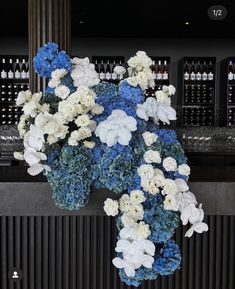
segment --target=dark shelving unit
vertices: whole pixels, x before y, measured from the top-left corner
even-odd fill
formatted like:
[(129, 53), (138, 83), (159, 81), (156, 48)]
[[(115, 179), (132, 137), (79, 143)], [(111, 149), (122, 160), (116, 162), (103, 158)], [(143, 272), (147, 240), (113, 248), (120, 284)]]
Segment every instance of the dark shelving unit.
[[(179, 81), (178, 90), (179, 118), (179, 125), (182, 126), (194, 127), (197, 126), (213, 126), (217, 125), (216, 93), (216, 57), (185, 57), (179, 62), (178, 77)], [(194, 64), (200, 63), (202, 69), (204, 61), (208, 67), (211, 62), (213, 71), (213, 80), (190, 80), (192, 79), (186, 80), (184, 78), (184, 68), (186, 63), (187, 63), (190, 71), (191, 67), (191, 63), (196, 63)]]
[[(18, 124), (20, 116), (21, 116), (22, 112), (20, 107), (16, 106), (16, 99), (19, 91), (29, 89), (29, 78), (4, 78), (0, 77), (0, 125), (14, 125)], [(6, 63), (9, 63), (9, 60), (12, 59), (14, 68), (16, 64), (16, 59), (19, 59), (20, 67), (22, 67), (22, 63), (23, 59), (28, 63), (28, 56), (24, 55), (0, 55), (0, 71), (2, 71), (2, 59), (5, 59)]]
[(229, 67), (229, 63), (231, 60), (235, 69), (234, 62), (235, 64), (235, 57), (228, 57), (221, 62), (221, 83), (220, 87), (221, 87), (220, 93), (221, 97), (220, 102), (221, 111), (222, 111), (221, 115), (220, 124), (223, 126), (235, 127), (235, 79), (231, 80), (228, 79)]

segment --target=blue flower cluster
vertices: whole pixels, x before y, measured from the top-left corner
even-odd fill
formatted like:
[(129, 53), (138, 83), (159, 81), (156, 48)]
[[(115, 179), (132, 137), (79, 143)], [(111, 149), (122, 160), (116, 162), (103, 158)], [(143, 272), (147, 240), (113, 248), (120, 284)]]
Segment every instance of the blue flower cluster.
[(51, 168), (51, 172), (47, 174), (48, 181), (51, 186), (53, 191), (52, 195), (54, 201), (57, 206), (61, 208), (70, 210), (79, 209), (85, 205), (88, 201), (90, 191), (91, 183), (91, 177), (92, 171), (91, 166), (92, 162), (92, 158), (90, 150), (82, 146), (75, 147), (64, 144), (60, 150), (60, 146), (53, 145), (47, 153), (47, 163)]
[(58, 45), (55, 43), (48, 43), (43, 46), (43, 47), (39, 48), (37, 55), (34, 57), (33, 61), (33, 65), (35, 70), (41, 77), (48, 78), (51, 76), (52, 71), (63, 68), (69, 71), (71, 70), (72, 66), (71, 60), (69, 56), (67, 55), (65, 51), (59, 51), (58, 49)]
[(139, 86), (135, 87), (132, 86), (128, 84), (129, 83), (125, 80), (126, 81), (122, 81), (119, 87), (119, 90), (118, 90), (120, 97), (121, 97), (131, 102), (136, 105), (136, 104), (140, 104), (144, 102), (145, 99), (144, 94), (142, 90)]

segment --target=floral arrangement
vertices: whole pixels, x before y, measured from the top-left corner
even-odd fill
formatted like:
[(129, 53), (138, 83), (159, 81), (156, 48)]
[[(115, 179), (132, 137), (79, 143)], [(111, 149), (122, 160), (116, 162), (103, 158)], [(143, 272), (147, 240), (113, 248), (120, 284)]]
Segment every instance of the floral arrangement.
[[(19, 92), (17, 104), (23, 107), (23, 114), (18, 125), (19, 133), (24, 141), (24, 152), (15, 152), (15, 157), (26, 161), (29, 166), (28, 173), (34, 175), (43, 172), (51, 185), (53, 200), (60, 208), (73, 210), (81, 208), (88, 202), (91, 186), (98, 188), (106, 188), (117, 193), (123, 193), (118, 200), (107, 199), (104, 204), (104, 210), (108, 216), (115, 216), (118, 230), (118, 240), (115, 250), (117, 254), (112, 263), (119, 269), (120, 279), (129, 285), (139, 286), (144, 279), (154, 280), (159, 275), (170, 275), (180, 266), (181, 260), (180, 248), (172, 239), (181, 219), (183, 226), (190, 222), (191, 226), (185, 235), (189, 238), (195, 232), (201, 233), (208, 230), (208, 226), (203, 222), (204, 214), (201, 204), (197, 207), (197, 202), (194, 194), (190, 192), (187, 183), (190, 173), (190, 168), (187, 164), (187, 159), (174, 131), (158, 128), (161, 122), (168, 124), (176, 118), (176, 112), (171, 106), (171, 97), (175, 92), (173, 85), (165, 86), (152, 97), (145, 99), (144, 93), (146, 89), (154, 86), (154, 80), (150, 67), (152, 62), (145, 52), (140, 51), (128, 61), (128, 70), (129, 76), (117, 85), (105, 82), (100, 83), (93, 64), (87, 59), (71, 58), (63, 51), (59, 51), (57, 43), (49, 43), (40, 48), (34, 60), (34, 67), (37, 74), (48, 79), (48, 87), (44, 93)], [(117, 74), (125, 74), (125, 68), (119, 66), (114, 69)]]

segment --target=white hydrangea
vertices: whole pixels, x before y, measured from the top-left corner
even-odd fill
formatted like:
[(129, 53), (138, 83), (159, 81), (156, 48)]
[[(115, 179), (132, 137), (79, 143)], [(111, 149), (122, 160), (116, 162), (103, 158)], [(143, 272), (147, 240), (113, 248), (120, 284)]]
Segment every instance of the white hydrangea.
[(21, 91), (19, 92), (16, 100), (16, 104), (17, 106), (22, 105), (26, 102), (30, 101), (32, 99), (32, 95), (30, 91), (28, 90), (26, 91)]
[(161, 157), (159, 152), (157, 151), (149, 150), (145, 152), (144, 155), (144, 161), (147, 163), (156, 163), (160, 164), (161, 162)]
[(163, 85), (162, 90), (163, 92), (169, 96), (174, 95), (176, 91), (175, 87), (172, 85), (167, 86)]
[(93, 64), (89, 62), (89, 58), (84, 58), (84, 59), (76, 57), (72, 59), (73, 67), (71, 74), (72, 79), (75, 87), (83, 86), (87, 87), (91, 87), (95, 85), (99, 84), (100, 81), (97, 72), (96, 72), (94, 64)]
[(86, 114), (82, 114), (84, 115), (79, 115), (75, 120), (75, 124), (79, 127), (89, 126), (90, 122), (90, 119), (88, 115)]
[(189, 176), (191, 171), (190, 167), (186, 164), (183, 164), (178, 166), (178, 171), (181, 175), (188, 176)]
[(95, 146), (95, 142), (91, 141), (84, 141), (83, 143), (86, 148), (93, 149)]
[(163, 164), (164, 169), (169, 172), (170, 171), (176, 171), (177, 167), (177, 163), (175, 159), (171, 157), (168, 157), (164, 159), (162, 164)]
[(70, 92), (70, 90), (67, 86), (63, 85), (60, 85), (56, 87), (54, 91), (56, 96), (64, 100), (65, 99), (69, 96)]
[(51, 78), (55, 80), (60, 81), (60, 79), (64, 77), (67, 73), (66, 69), (62, 69), (64, 68), (60, 69), (57, 69), (52, 72), (51, 77)]
[(147, 180), (152, 180), (154, 177), (154, 169), (152, 165), (148, 164), (144, 164), (140, 166), (137, 170), (138, 175), (142, 178), (140, 179)]
[(92, 133), (92, 131), (90, 127), (86, 126), (82, 127), (81, 127), (77, 130), (73, 131), (68, 139), (68, 141), (69, 145), (73, 146), (77, 146), (79, 141), (83, 140), (87, 138), (91, 137)]
[(118, 205), (118, 201), (110, 199), (111, 198), (107, 198), (104, 203), (104, 208), (103, 206), (105, 213), (109, 216), (116, 216), (118, 214), (118, 210), (119, 206)]
[(124, 75), (126, 73), (126, 69), (122, 66), (117, 66), (119, 65), (115, 66), (114, 71), (117, 75)]
[(151, 58), (147, 56), (146, 52), (142, 51), (138, 51), (135, 56), (130, 58), (127, 63), (128, 63), (129, 66), (137, 71), (140, 71), (144, 69), (145, 68), (149, 68), (151, 66), (152, 62)]
[(102, 114), (104, 110), (104, 107), (102, 105), (96, 104), (92, 107), (92, 108), (91, 110), (92, 114), (97, 115)]
[(147, 146), (151, 146), (158, 138), (159, 137), (155, 134), (150, 132), (144, 132), (142, 135), (145, 143)]
[(21, 114), (20, 120), (18, 124), (18, 129), (20, 137), (22, 137), (23, 138), (27, 131), (26, 128), (29, 120), (29, 116), (27, 116), (23, 114), (22, 116)]
[(157, 102), (168, 105), (169, 107), (171, 104), (171, 100), (170, 96), (169, 98), (167, 94), (162, 91), (164, 90), (159, 90), (155, 92), (155, 97), (156, 95)]
[(48, 86), (51, 88), (55, 88), (59, 86), (60, 85), (60, 81), (56, 79), (53, 79), (53, 78), (48, 82)]
[(132, 136), (131, 132), (136, 130), (137, 128), (137, 123), (134, 117), (130, 116), (127, 115), (124, 111), (120, 110), (116, 109), (118, 110), (113, 110), (112, 113), (106, 120), (99, 123), (95, 132), (96, 136), (100, 138), (101, 143), (106, 143), (108, 147), (111, 147), (118, 143), (122, 145), (127, 146), (128, 145), (130, 141)]

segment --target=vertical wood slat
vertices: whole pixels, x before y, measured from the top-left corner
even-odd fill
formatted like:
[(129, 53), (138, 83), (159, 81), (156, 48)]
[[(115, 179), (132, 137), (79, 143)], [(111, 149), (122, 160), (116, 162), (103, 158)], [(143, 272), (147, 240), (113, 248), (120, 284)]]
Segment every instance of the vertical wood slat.
[[(110, 262), (115, 254), (114, 249), (117, 231), (113, 219), (106, 217), (65, 216), (51, 217), (7, 217), (1, 216), (0, 221), (0, 289), (29, 289), (33, 288), (54, 289), (73, 289), (77, 288), (90, 289), (100, 288), (105, 289), (120, 289), (135, 288), (121, 283), (116, 270)], [(234, 289), (235, 252), (234, 248), (235, 236), (235, 216), (205, 216), (211, 230), (201, 235), (195, 235), (190, 239), (183, 237), (187, 228), (179, 227), (175, 238), (182, 250), (182, 269), (171, 276), (160, 277), (154, 281), (144, 281), (140, 288), (145, 289), (211, 289)], [(8, 271), (14, 267), (22, 269), (23, 277), (20, 282), (13, 283), (8, 277)]]
[(29, 26), (28, 33), (28, 37), (30, 77), (30, 87), (31, 91), (36, 92), (45, 89), (46, 82), (36, 75), (33, 69), (33, 58), (36, 54), (39, 47), (43, 46), (46, 42), (51, 41), (58, 43), (61, 49), (65, 50), (70, 54), (71, 38), (71, 31), (70, 27), (71, 23), (70, 17), (71, 11), (70, 4), (71, 0), (28, 0), (28, 20)]

